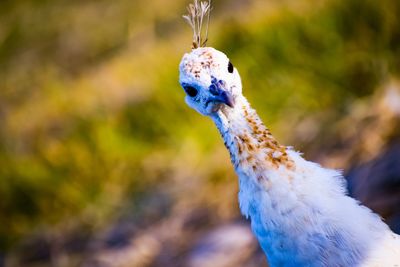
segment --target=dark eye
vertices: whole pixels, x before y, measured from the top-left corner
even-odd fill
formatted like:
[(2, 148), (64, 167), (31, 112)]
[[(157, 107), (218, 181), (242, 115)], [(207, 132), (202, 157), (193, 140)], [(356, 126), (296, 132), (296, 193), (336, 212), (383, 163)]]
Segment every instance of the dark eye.
[(233, 65), (229, 60), (228, 67), (228, 71), (229, 73), (233, 73), (234, 69)]
[(188, 96), (189, 95), (190, 97), (194, 97), (198, 94), (198, 90), (191, 86), (184, 86), (184, 89)]

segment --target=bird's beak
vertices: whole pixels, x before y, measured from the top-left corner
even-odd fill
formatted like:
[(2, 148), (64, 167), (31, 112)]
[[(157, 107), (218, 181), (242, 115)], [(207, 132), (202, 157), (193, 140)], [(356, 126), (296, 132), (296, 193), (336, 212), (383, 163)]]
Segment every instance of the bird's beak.
[(234, 98), (232, 94), (223, 87), (225, 87), (225, 83), (224, 82), (220, 80), (220, 81), (213, 80), (212, 83), (209, 88), (209, 93), (210, 91), (211, 95), (209, 99), (210, 102), (222, 103), (227, 105), (232, 108), (234, 107)]
[(216, 102), (220, 102), (225, 104), (232, 108), (234, 107), (234, 101), (233, 97), (231, 93), (226, 91), (223, 91), (215, 98)]

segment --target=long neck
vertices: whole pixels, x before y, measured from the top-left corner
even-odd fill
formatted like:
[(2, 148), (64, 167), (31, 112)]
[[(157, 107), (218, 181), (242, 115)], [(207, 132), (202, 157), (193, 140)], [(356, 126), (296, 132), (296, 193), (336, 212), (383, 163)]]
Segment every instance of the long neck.
[[(345, 195), (340, 173), (322, 168), (318, 165), (305, 160), (297, 153), (287, 149), (276, 141), (244, 97), (238, 97), (234, 108), (223, 107), (213, 118), (224, 140), (225, 145), (229, 150), (232, 162), (239, 177), (239, 201), (242, 212), (246, 217), (250, 217), (253, 230), (272, 263), (278, 266), (290, 264), (286, 266), (358, 266), (373, 245), (378, 243), (388, 230), (377, 216), (372, 216), (367, 208), (359, 206), (355, 200), (350, 198)], [(301, 251), (308, 251), (309, 257), (301, 256)], [(354, 224), (354, 217), (364, 224)]]
[(254, 173), (261, 169), (278, 169), (283, 167), (289, 169), (294, 169), (294, 162), (289, 158), (285, 147), (279, 144), (275, 139), (270, 132), (262, 122), (255, 110), (251, 108), (247, 100), (242, 95), (236, 99), (235, 109), (226, 107), (224, 110), (220, 110), (213, 118), (213, 119), (223, 138), (225, 146), (229, 149), (232, 162), (237, 170), (239, 168), (246, 169), (250, 167)]

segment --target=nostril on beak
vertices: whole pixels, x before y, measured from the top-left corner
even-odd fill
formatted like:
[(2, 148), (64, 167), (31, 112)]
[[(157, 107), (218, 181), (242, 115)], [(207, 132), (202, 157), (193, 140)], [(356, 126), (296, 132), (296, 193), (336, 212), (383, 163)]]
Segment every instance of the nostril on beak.
[(212, 95), (216, 96), (220, 94), (220, 90), (218, 90), (217, 86), (215, 84), (211, 84), (209, 88), (209, 91)]
[(188, 96), (189, 95), (190, 97), (194, 97), (198, 94), (198, 90), (195, 88), (191, 86), (184, 86), (184, 89)]

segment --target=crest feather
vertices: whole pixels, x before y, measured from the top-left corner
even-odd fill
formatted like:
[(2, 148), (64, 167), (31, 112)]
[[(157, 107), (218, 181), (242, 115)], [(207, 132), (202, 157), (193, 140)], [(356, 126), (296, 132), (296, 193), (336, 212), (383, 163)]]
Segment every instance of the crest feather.
[[(208, 30), (210, 18), (211, 6), (211, 0), (207, 1), (209, 2), (195, 0), (193, 4), (189, 4), (187, 8), (188, 14), (183, 16), (183, 17), (191, 27), (193, 31), (193, 37), (192, 48), (194, 49), (199, 47), (203, 47), (206, 45), (208, 38)], [(205, 23), (205, 27), (204, 36), (203, 35), (203, 23)]]

